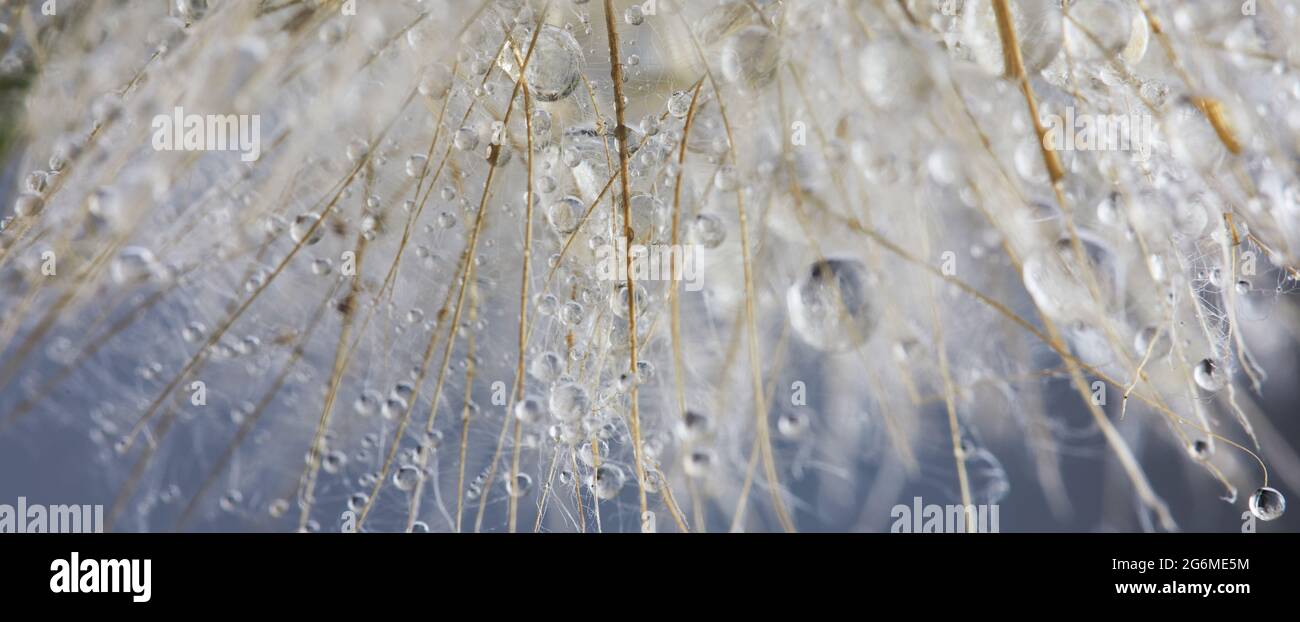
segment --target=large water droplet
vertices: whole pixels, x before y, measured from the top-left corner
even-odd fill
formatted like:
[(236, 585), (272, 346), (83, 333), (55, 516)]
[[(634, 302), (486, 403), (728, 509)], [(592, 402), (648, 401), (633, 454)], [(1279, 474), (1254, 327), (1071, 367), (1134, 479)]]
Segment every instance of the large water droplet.
[(924, 60), (923, 51), (910, 46), (895, 38), (879, 38), (865, 47), (861, 54), (859, 70), (863, 88), (873, 103), (885, 109), (903, 108), (916, 104), (932, 90), (930, 74)]
[[(1034, 73), (1046, 68), (1058, 55), (1062, 46), (1062, 15), (1058, 0), (1016, 0), (1009, 3), (1012, 20), (1020, 46), (1026, 71)], [(1003, 50), (992, 0), (967, 0), (963, 9), (962, 36), (960, 42), (970, 50), (972, 59), (990, 73), (1001, 74), (1005, 69)]]
[(606, 464), (596, 469), (593, 475), (589, 476), (588, 483), (594, 495), (601, 500), (607, 500), (615, 498), (623, 486), (626, 477), (622, 469), (616, 465)]
[(568, 382), (556, 386), (552, 389), (549, 401), (549, 405), (553, 416), (562, 421), (574, 421), (579, 419), (589, 411), (590, 402), (586, 390), (576, 383)]
[(744, 90), (750, 92), (759, 90), (771, 83), (779, 68), (781, 53), (781, 43), (779, 38), (765, 26), (750, 26), (739, 31), (728, 39), (721, 53), (721, 69), (724, 77)]
[(1223, 371), (1219, 367), (1213, 360), (1207, 358), (1199, 362), (1195, 367), (1193, 371), (1193, 377), (1197, 385), (1202, 389), (1208, 392), (1215, 392), (1223, 388), (1226, 383), (1226, 378)]
[(1131, 1), (1117, 0), (1077, 0), (1069, 4), (1064, 22), (1064, 35), (1067, 52), (1076, 60), (1093, 60), (1105, 57), (1111, 57), (1122, 51), (1129, 43), (1132, 35), (1134, 8)]
[(538, 100), (545, 102), (553, 102), (565, 98), (575, 90), (581, 80), (581, 69), (582, 51), (576, 39), (567, 31), (551, 25), (544, 25), (537, 39), (525, 73), (526, 80)]
[(877, 322), (867, 288), (867, 274), (865, 266), (860, 261), (844, 259), (829, 259), (815, 262), (799, 282), (787, 291), (787, 308), (795, 331), (809, 345), (823, 351), (841, 352), (853, 349), (862, 344), (872, 334)]
[(1270, 521), (1279, 518), (1284, 514), (1286, 507), (1285, 497), (1276, 489), (1269, 487), (1262, 487), (1249, 497), (1248, 503), (1251, 513), (1261, 520)]
[(553, 203), (547, 210), (547, 220), (554, 230), (562, 236), (566, 236), (574, 232), (578, 227), (585, 212), (585, 207), (579, 198), (572, 196), (566, 196)]
[(153, 254), (149, 249), (132, 246), (123, 249), (111, 264), (110, 272), (114, 281), (119, 284), (132, 284), (147, 280), (153, 276), (158, 268), (156, 260)]
[(296, 243), (307, 245), (313, 245), (319, 242), (323, 236), (323, 228), (317, 224), (320, 220), (320, 216), (314, 213), (309, 212), (300, 215), (296, 217), (290, 228), (290, 235)]
[[(1122, 289), (1121, 277), (1113, 253), (1099, 242), (1083, 236), (1080, 241), (1086, 261), (1080, 262), (1071, 239), (1061, 239), (1027, 256), (1023, 264), (1023, 278), (1026, 289), (1041, 312), (1057, 322), (1091, 322), (1097, 313), (1112, 306)], [(1097, 300), (1089, 286), (1089, 271), (1103, 299)]]

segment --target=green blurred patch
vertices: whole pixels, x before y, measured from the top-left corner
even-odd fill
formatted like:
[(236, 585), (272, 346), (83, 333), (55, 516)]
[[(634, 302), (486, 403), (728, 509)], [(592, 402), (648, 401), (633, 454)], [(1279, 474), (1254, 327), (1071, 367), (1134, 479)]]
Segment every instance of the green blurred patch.
[(0, 77), (0, 162), (4, 161), (10, 149), (19, 142), (23, 112), (23, 99), (27, 90), (34, 80), (35, 72), (30, 68), (14, 76)]

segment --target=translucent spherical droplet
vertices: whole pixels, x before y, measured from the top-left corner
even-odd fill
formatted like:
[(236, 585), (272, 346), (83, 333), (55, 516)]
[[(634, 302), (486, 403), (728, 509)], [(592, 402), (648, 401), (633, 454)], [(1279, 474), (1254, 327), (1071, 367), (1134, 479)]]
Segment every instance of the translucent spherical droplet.
[[(638, 193), (631, 196), (629, 204), (629, 209), (634, 242), (644, 244), (662, 240), (670, 221), (670, 215), (665, 203), (656, 196), (648, 193)], [(623, 223), (623, 216), (620, 209), (616, 214), (616, 222), (621, 227)]]
[(369, 144), (365, 141), (361, 139), (356, 139), (348, 143), (345, 149), (345, 153), (348, 159), (353, 162), (358, 162), (364, 158), (369, 154)]
[(150, 279), (158, 268), (156, 259), (150, 250), (142, 247), (131, 246), (123, 249), (111, 264), (110, 271), (113, 280), (119, 284), (129, 284), (138, 283)]
[(1099, 202), (1096, 208), (1096, 213), (1098, 221), (1105, 225), (1112, 226), (1119, 224), (1120, 220), (1120, 214), (1117, 203), (1119, 197), (1115, 194), (1111, 194)]
[(802, 279), (787, 291), (787, 308), (794, 329), (804, 342), (819, 350), (837, 352), (852, 350), (867, 341), (878, 323), (868, 290), (866, 266), (857, 260), (829, 259), (814, 263), (805, 273)]
[(1067, 52), (1076, 60), (1092, 60), (1111, 57), (1123, 51), (1132, 37), (1133, 13), (1136, 9), (1131, 1), (1121, 0), (1082, 0), (1069, 3), (1064, 24), (1064, 36)]
[(1208, 392), (1215, 392), (1221, 389), (1225, 386), (1227, 380), (1224, 373), (1217, 364), (1213, 360), (1206, 358), (1199, 362), (1195, 367), (1193, 371), (1193, 377), (1197, 385), (1202, 389)]
[[(1046, 68), (1061, 51), (1063, 35), (1062, 14), (1059, 0), (1017, 0), (1008, 3), (1026, 71), (1034, 73)], [(999, 74), (1005, 72), (1005, 61), (995, 12), (993, 6), (993, 0), (967, 0), (963, 10), (962, 33), (961, 41), (971, 52), (972, 59), (990, 73)]]
[(1134, 339), (1134, 349), (1139, 357), (1146, 356), (1149, 347), (1150, 351), (1150, 360), (1158, 360), (1164, 358), (1170, 351), (1172, 343), (1166, 332), (1161, 332), (1157, 326), (1147, 326), (1138, 332)]
[(585, 309), (581, 303), (572, 300), (566, 302), (560, 309), (559, 317), (564, 324), (571, 326), (575, 326), (583, 322)]
[(1010, 480), (1004, 467), (998, 458), (990, 451), (981, 447), (976, 446), (965, 449), (965, 459), (972, 499), (976, 504), (995, 505), (1001, 502), (1011, 490)]
[(560, 356), (553, 352), (543, 352), (535, 357), (530, 363), (529, 368), (529, 374), (538, 380), (548, 385), (556, 381), (563, 372), (564, 368), (563, 362)]
[(32, 171), (25, 180), (25, 188), (28, 193), (41, 194), (48, 188), (49, 177), (45, 171)]
[(668, 101), (667, 108), (669, 114), (676, 118), (683, 119), (687, 117), (689, 113), (693, 96), (692, 92), (684, 91), (677, 91), (670, 96)]
[(419, 484), (422, 478), (421, 472), (416, 466), (410, 465), (404, 465), (397, 470), (393, 476), (393, 484), (400, 490), (409, 492), (415, 489)]
[(1123, 59), (1130, 65), (1137, 65), (1145, 57), (1149, 43), (1151, 30), (1150, 25), (1142, 10), (1133, 10), (1128, 41), (1121, 54)]
[(624, 19), (628, 25), (637, 26), (641, 25), (644, 20), (644, 12), (640, 5), (634, 5), (625, 10)]
[(370, 389), (362, 392), (353, 404), (354, 410), (358, 415), (365, 416), (369, 416), (375, 414), (379, 409), (383, 400), (382, 394), (375, 390)]
[(525, 473), (517, 473), (513, 479), (507, 477), (506, 482), (506, 490), (509, 495), (513, 497), (522, 497), (529, 491), (532, 485), (532, 480), (531, 476)]
[(560, 384), (552, 388), (549, 400), (550, 409), (553, 416), (562, 421), (574, 421), (579, 419), (589, 411), (590, 403), (586, 390), (578, 384), (569, 382)]
[(1169, 137), (1171, 152), (1176, 159), (1193, 168), (1203, 170), (1213, 170), (1219, 167), (1226, 157), (1227, 151), (1213, 126), (1201, 111), (1189, 101), (1183, 101), (1173, 106), (1172, 110), (1162, 119), (1164, 126), (1164, 134)]
[(709, 214), (699, 214), (691, 222), (688, 228), (688, 236), (691, 242), (701, 245), (709, 249), (714, 249), (721, 245), (725, 240), (727, 232), (722, 220), (716, 216)]
[(1252, 494), (1248, 502), (1251, 513), (1260, 520), (1270, 521), (1279, 518), (1284, 514), (1286, 507), (1286, 500), (1280, 491), (1270, 487), (1261, 487)]
[(423, 174), (426, 168), (428, 159), (424, 154), (413, 154), (407, 160), (405, 166), (405, 171), (408, 177), (417, 178)]
[[(578, 450), (578, 459), (585, 465), (591, 467), (596, 466), (598, 455), (603, 461), (608, 454), (608, 443), (603, 440), (598, 440), (594, 449), (592, 443), (583, 443)], [(571, 426), (576, 429), (577, 426)]]
[(897, 39), (881, 37), (868, 44), (861, 53), (859, 68), (862, 87), (872, 102), (884, 109), (903, 108), (917, 104), (931, 92), (931, 78), (923, 56), (924, 52), (906, 44)]
[(705, 414), (692, 410), (688, 410), (677, 424), (676, 429), (677, 434), (683, 441), (692, 442), (702, 440), (708, 437), (712, 430), (712, 420)]
[(237, 510), (243, 499), (242, 493), (238, 490), (231, 490), (222, 496), (219, 502), (221, 509), (227, 512), (233, 512)]
[(756, 14), (753, 7), (757, 6), (746, 0), (721, 0), (716, 3), (710, 3), (706, 11), (696, 20), (692, 20), (691, 25), (700, 41), (717, 41), (722, 40), (730, 33), (746, 25)]
[(202, 19), (208, 10), (208, 0), (175, 0), (175, 4), (178, 16), (182, 19), (188, 22), (193, 22)]
[(538, 101), (553, 102), (569, 96), (577, 87), (581, 79), (581, 71), (582, 51), (576, 39), (566, 30), (550, 25), (544, 25), (538, 36), (524, 76)]
[(634, 310), (638, 318), (644, 314), (649, 304), (649, 295), (644, 286), (639, 283), (634, 284), (634, 299), (630, 308), (628, 296), (628, 288), (626, 282), (620, 281), (615, 284), (609, 299), (609, 305), (612, 312), (619, 318), (627, 319), (630, 310)]
[(390, 397), (384, 401), (380, 411), (381, 417), (390, 420), (394, 420), (404, 415), (409, 406), (406, 400), (396, 397)]
[(453, 138), (453, 143), (456, 148), (462, 151), (470, 151), (476, 149), (479, 143), (479, 138), (478, 134), (474, 129), (467, 127), (462, 127), (456, 133)]
[(119, 193), (111, 187), (102, 187), (95, 190), (87, 199), (87, 208), (92, 215), (112, 225), (121, 222), (125, 214), (125, 207)]
[(538, 108), (533, 111), (531, 121), (534, 133), (541, 135), (549, 133), (552, 127), (552, 116), (548, 111)]
[(806, 431), (809, 426), (809, 416), (804, 412), (790, 412), (781, 414), (777, 422), (777, 429), (780, 434), (788, 438), (795, 438), (800, 436)]
[(516, 403), (514, 409), (514, 414), (516, 419), (523, 423), (530, 424), (539, 422), (543, 414), (543, 406), (539, 401), (533, 398), (526, 398)]
[(317, 243), (322, 239), (324, 231), (323, 227), (319, 226), (320, 216), (317, 214), (309, 212), (300, 215), (296, 217), (290, 228), (290, 235), (296, 243), (307, 245), (313, 245)]
[(558, 309), (558, 298), (551, 294), (546, 294), (536, 297), (535, 302), (537, 308), (537, 312), (542, 315), (547, 316), (554, 315)]
[(334, 474), (339, 472), (348, 462), (348, 458), (346, 454), (341, 451), (335, 450), (327, 453), (322, 460), (322, 468), (328, 473)]
[(589, 478), (589, 485), (594, 495), (601, 500), (609, 500), (615, 498), (621, 490), (624, 484), (626, 476), (622, 469), (615, 465), (607, 464), (599, 467)]
[(751, 26), (741, 29), (729, 38), (722, 49), (721, 60), (721, 68), (724, 78), (746, 91), (757, 91), (770, 84), (777, 74), (781, 58), (781, 42), (777, 35), (768, 28), (760, 26)]
[[(1072, 239), (1061, 239), (1028, 255), (1023, 262), (1022, 276), (1027, 291), (1041, 313), (1058, 322), (1089, 322), (1094, 320), (1097, 313), (1112, 306), (1122, 290), (1122, 278), (1113, 253), (1094, 238), (1085, 237), (1078, 241), (1083, 250), (1082, 262)], [(1094, 280), (1102, 298), (1098, 300), (1089, 285), (1089, 278)]]
[(27, 192), (19, 195), (14, 204), (14, 214), (19, 217), (30, 217), (39, 214), (45, 208), (45, 201), (40, 195), (33, 193)]
[(280, 518), (288, 511), (290, 504), (288, 500), (284, 499), (277, 499), (268, 506), (268, 514), (274, 518)]
[(555, 202), (547, 209), (547, 219), (552, 228), (560, 235), (568, 235), (574, 232), (579, 227), (585, 208), (581, 200), (573, 196), (566, 196)]

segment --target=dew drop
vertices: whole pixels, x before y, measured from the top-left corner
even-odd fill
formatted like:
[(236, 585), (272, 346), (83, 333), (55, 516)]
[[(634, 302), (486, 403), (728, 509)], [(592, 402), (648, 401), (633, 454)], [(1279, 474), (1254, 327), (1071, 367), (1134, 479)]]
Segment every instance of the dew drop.
[(569, 96), (577, 87), (581, 80), (581, 70), (582, 50), (575, 38), (567, 30), (547, 24), (543, 26), (539, 34), (525, 73), (526, 79), (536, 98), (544, 102), (554, 102)]
[(698, 449), (687, 453), (683, 460), (683, 468), (687, 475), (691, 477), (696, 478), (707, 476), (713, 469), (716, 457), (712, 451), (705, 449)]
[(803, 412), (792, 412), (781, 414), (777, 422), (777, 429), (780, 434), (788, 438), (795, 438), (800, 436), (806, 431), (809, 426), (809, 418), (807, 414)]
[(1064, 37), (1066, 50), (1074, 59), (1089, 60), (1114, 56), (1123, 50), (1130, 42), (1133, 25), (1133, 6), (1129, 0), (1089, 0), (1070, 3), (1064, 25)]
[(530, 363), (529, 368), (529, 373), (538, 380), (548, 385), (556, 381), (563, 371), (564, 366), (562, 360), (559, 355), (553, 352), (543, 352), (535, 357)]
[(549, 400), (549, 406), (553, 416), (562, 421), (576, 421), (588, 412), (590, 403), (586, 390), (576, 383), (566, 382), (552, 388)]
[(525, 473), (516, 473), (513, 480), (507, 477), (506, 486), (506, 490), (509, 495), (516, 498), (524, 496), (528, 492), (532, 485), (532, 480), (531, 476)]
[[(1017, 0), (1009, 3), (1012, 19), (1020, 46), (1024, 65), (1028, 72), (1036, 73), (1047, 67), (1058, 55), (1062, 47), (1063, 18), (1059, 0)], [(992, 0), (967, 0), (963, 9), (962, 33), (961, 42), (971, 51), (972, 59), (989, 73), (1000, 74), (1004, 72), (1005, 62), (997, 22)]]
[(1138, 332), (1134, 339), (1134, 349), (1139, 357), (1146, 356), (1148, 348), (1151, 348), (1150, 360), (1159, 360), (1166, 356), (1170, 351), (1172, 343), (1167, 334), (1162, 332), (1155, 326), (1147, 326)]
[(559, 234), (566, 236), (572, 233), (578, 229), (585, 209), (581, 200), (573, 196), (567, 196), (555, 202), (547, 209), (547, 219), (552, 228)]
[(722, 50), (721, 61), (722, 74), (729, 81), (736, 84), (742, 89), (749, 92), (757, 91), (770, 84), (775, 77), (780, 64), (781, 50), (781, 40), (768, 28), (760, 26), (749, 26), (738, 31), (727, 40)]
[(868, 296), (866, 268), (860, 261), (846, 259), (828, 259), (814, 263), (799, 282), (791, 286), (787, 293), (787, 308), (794, 329), (804, 342), (819, 350), (831, 352), (844, 352), (858, 347), (870, 337), (877, 323), (872, 304)]
[(516, 403), (514, 409), (514, 414), (516, 419), (521, 422), (527, 424), (537, 423), (541, 420), (543, 413), (543, 407), (539, 401), (533, 398), (526, 398)]
[(19, 195), (14, 204), (14, 214), (19, 217), (30, 217), (39, 214), (45, 208), (45, 201), (39, 194), (28, 192)]
[(1251, 513), (1260, 520), (1269, 521), (1279, 518), (1284, 514), (1286, 507), (1286, 500), (1280, 491), (1270, 487), (1261, 487), (1252, 494), (1248, 502)]
[(629, 25), (638, 26), (642, 24), (644, 20), (644, 13), (642, 9), (639, 5), (633, 5), (626, 10), (624, 16), (625, 22)]
[(594, 495), (601, 500), (609, 500), (615, 498), (622, 489), (626, 477), (622, 469), (615, 465), (607, 464), (598, 467), (589, 478), (589, 485)]
[(718, 247), (726, 240), (726, 229), (721, 219), (711, 214), (698, 214), (691, 222), (688, 229), (689, 239), (694, 243), (699, 244), (709, 249), (714, 249)]
[(462, 151), (470, 151), (475, 149), (479, 143), (479, 138), (478, 134), (474, 129), (467, 127), (462, 127), (454, 134), (453, 143), (456, 148)]
[(668, 100), (667, 109), (670, 115), (679, 119), (683, 119), (687, 117), (689, 113), (693, 96), (691, 92), (685, 91), (675, 91)]
[(1223, 372), (1218, 365), (1213, 360), (1206, 358), (1199, 362), (1195, 367), (1193, 373), (1194, 380), (1201, 389), (1210, 392), (1216, 392), (1224, 387), (1226, 383), (1226, 379)]
[(268, 514), (274, 518), (280, 518), (288, 511), (290, 504), (288, 500), (284, 499), (277, 499), (268, 506)]
[(222, 510), (229, 512), (235, 512), (243, 501), (243, 497), (241, 492), (237, 490), (230, 490), (220, 499), (219, 504)]
[(313, 245), (319, 242), (323, 236), (323, 227), (319, 226), (320, 216), (314, 213), (309, 212), (297, 216), (290, 227), (290, 234), (292, 238), (296, 243), (304, 245)]
[(322, 467), (327, 473), (334, 474), (338, 473), (348, 462), (348, 458), (346, 454), (341, 451), (335, 450), (327, 453), (322, 462)]
[(404, 465), (397, 470), (393, 476), (393, 484), (400, 490), (408, 492), (414, 490), (419, 484), (422, 478), (419, 468), (411, 465)]
[(131, 246), (123, 249), (114, 260), (109, 271), (115, 283), (124, 285), (137, 283), (147, 280), (153, 276), (158, 268), (156, 259), (151, 251), (142, 247)]

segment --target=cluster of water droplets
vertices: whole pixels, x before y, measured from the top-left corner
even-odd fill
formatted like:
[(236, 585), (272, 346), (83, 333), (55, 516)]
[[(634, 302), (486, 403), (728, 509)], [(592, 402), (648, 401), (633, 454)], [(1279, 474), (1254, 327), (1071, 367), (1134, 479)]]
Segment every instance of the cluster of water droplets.
[[(1299, 49), (1282, 34), (1300, 18), (1286, 2), (1255, 22), (1197, 3), (1148, 2), (1166, 26), (1158, 43), (1144, 6), (1130, 0), (1005, 2), (1026, 79), (1006, 78), (1007, 37), (997, 0), (615, 2), (619, 71), (613, 71), (602, 3), (432, 0), (362, 5), (353, 16), (316, 1), (265, 13), (254, 3), (179, 0), (167, 6), (80, 7), (100, 18), (58, 25), (78, 47), (49, 49), (26, 98), (28, 143), (0, 237), (0, 387), (0, 435), (57, 421), (88, 430), (124, 528), (154, 529), (209, 524), (307, 530), (404, 530), (887, 529), (889, 511), (859, 512), (868, 483), (909, 500), (909, 477), (983, 505), (1015, 502), (1020, 485), (1052, 501), (1072, 495), (1061, 462), (1075, 453), (1129, 456), (1137, 424), (1186, 450), (1205, 487), (1249, 487), (1248, 509), (1264, 521), (1281, 517), (1286, 502), (1277, 488), (1261, 487), (1251, 454), (1235, 451), (1271, 430), (1259, 391), (1281, 355), (1300, 239), (1300, 185), (1294, 167), (1300, 124)], [(247, 163), (233, 150), (157, 150), (149, 133), (177, 107), (202, 115), (259, 115), (261, 158)], [(1054, 119), (1136, 112), (1146, 152), (1050, 148), (1041, 134)], [(1174, 523), (1156, 490), (1171, 479), (1141, 457), (1120, 474), (1167, 527)], [(1007, 457), (1028, 448), (1036, 467), (1011, 473)], [(1083, 519), (1133, 529), (1138, 514)], [(13, 39), (11, 22), (0, 21), (0, 53)]]

